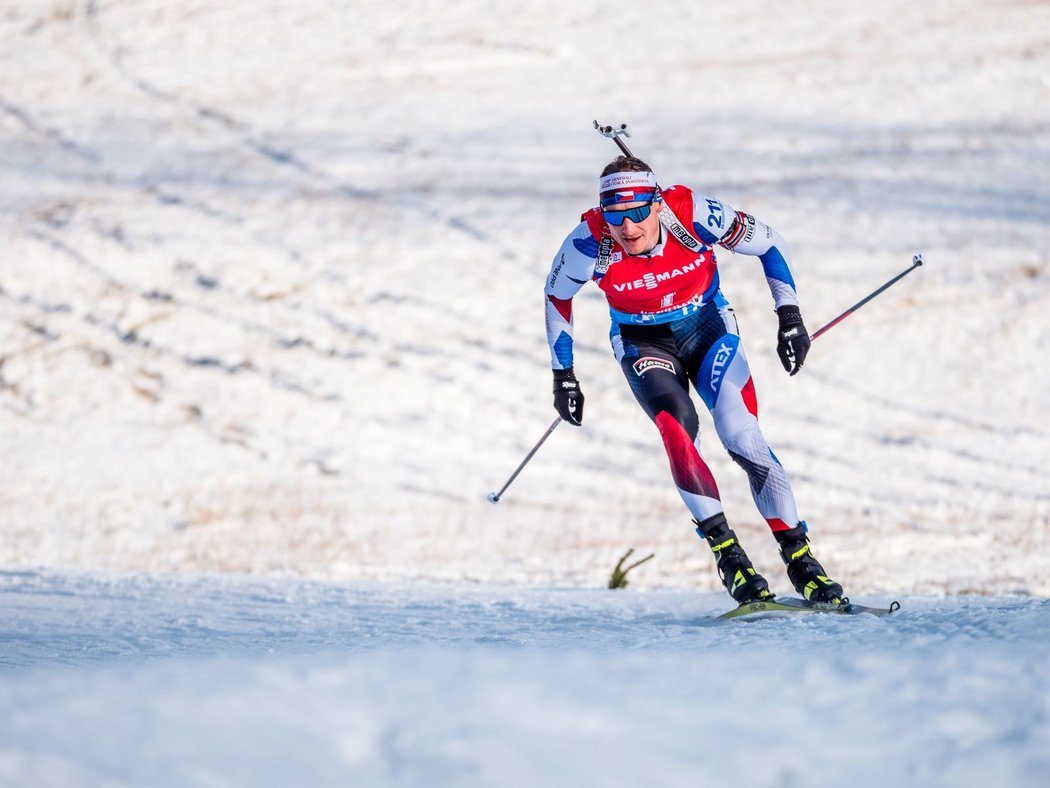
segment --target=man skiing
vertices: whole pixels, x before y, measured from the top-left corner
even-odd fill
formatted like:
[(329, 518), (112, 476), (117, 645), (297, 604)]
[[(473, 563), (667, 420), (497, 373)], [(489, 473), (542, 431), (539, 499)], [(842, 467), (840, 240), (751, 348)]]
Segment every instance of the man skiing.
[(680, 185), (661, 190), (649, 166), (633, 156), (620, 156), (604, 168), (599, 179), (600, 205), (585, 212), (556, 255), (546, 282), (546, 330), (552, 356), (555, 407), (562, 419), (576, 426), (582, 424), (584, 397), (574, 373), (572, 297), (592, 279), (607, 297), (612, 320), (611, 343), (636, 400), (658, 427), (678, 491), (715, 556), (720, 577), (733, 599), (742, 604), (774, 598), (765, 579), (755, 570), (725, 518), (715, 481), (699, 450), (699, 421), (689, 390), (691, 382), (712, 415), (717, 434), (732, 458), (746, 471), (755, 503), (776, 538), (792, 586), (809, 601), (840, 603), (843, 587), (829, 578), (810, 550), (806, 522), (800, 521), (788, 476), (762, 436), (757, 417), (757, 398), (732, 309), (720, 290), (714, 245), (759, 258), (779, 317), (778, 354), (791, 376), (801, 369), (811, 343), (800, 313), (786, 245), (779, 233), (754, 217)]

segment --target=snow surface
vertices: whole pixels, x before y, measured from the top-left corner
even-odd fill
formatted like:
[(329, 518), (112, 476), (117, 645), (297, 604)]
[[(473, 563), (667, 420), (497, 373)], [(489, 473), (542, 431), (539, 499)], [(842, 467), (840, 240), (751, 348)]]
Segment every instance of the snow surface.
[(725, 595), (676, 591), (633, 593), (577, 589), (425, 584), (328, 584), (222, 577), (71, 575), (29, 571), (0, 573), (0, 785), (215, 786), (239, 785), (526, 786), (632, 785), (849, 786), (1043, 786), (1050, 780), (1050, 672), (1044, 654), (1050, 631), (1050, 601), (973, 597), (903, 599), (904, 609), (888, 619), (821, 615), (751, 622), (713, 620), (726, 606)]
[[(0, 565), (248, 573), (348, 580), (448, 580), (598, 586), (626, 547), (656, 553), (635, 587), (715, 590), (717, 581), (672, 484), (655, 430), (631, 397), (607, 345), (608, 314), (595, 287), (577, 299), (577, 370), (589, 401), (584, 428), (558, 430), (496, 508), (486, 503), (553, 419), (540, 291), (554, 250), (594, 198), (595, 175), (616, 149), (590, 128), (591, 119), (632, 124), (632, 146), (667, 180), (691, 183), (775, 225), (792, 245), (804, 313), (814, 330), (924, 253), (928, 265), (817, 341), (803, 374), (789, 379), (778, 364), (770, 296), (756, 259), (724, 254), (722, 282), (742, 324), (768, 439), (788, 470), (821, 557), (854, 593), (1050, 593), (1049, 391), (1050, 205), (1050, 6), (1042, 2), (892, 1), (870, 8), (822, 0), (786, 11), (778, 2), (641, 4), (611, 12), (607, 2), (420, 2), (15, 0), (0, 12), (0, 442)], [(752, 504), (744, 475), (724, 454), (704, 413), (705, 446), (732, 521), (760, 566), (777, 566), (773, 543)], [(629, 67), (608, 62), (625, 40), (634, 42)], [(637, 30), (661, 28), (639, 48)]]
[[(698, 3), (316, 0), (5, 0), (0, 10), (0, 785), (77, 785), (1042, 785), (1050, 783), (1046, 650), (1050, 564), (1050, 365), (1050, 5), (1032, 0)], [(788, 379), (774, 354), (775, 316), (756, 260), (724, 254), (721, 279), (742, 326), (767, 436), (791, 476), (819, 556), (855, 599), (905, 604), (891, 620), (819, 617), (728, 626), (709, 620), (727, 601), (671, 483), (660, 443), (610, 360), (605, 304), (592, 287), (577, 299), (577, 369), (588, 399), (586, 425), (559, 428), (497, 506), (486, 503), (553, 419), (540, 290), (555, 248), (594, 198), (595, 175), (616, 151), (590, 121), (632, 124), (632, 146), (666, 182), (687, 182), (761, 217), (788, 238), (811, 331), (925, 253), (926, 266), (817, 341), (801, 375)], [(705, 447), (734, 527), (780, 594), (787, 580), (745, 483), (701, 416)], [(629, 546), (657, 557), (635, 571), (625, 594), (602, 589), (612, 566)]]

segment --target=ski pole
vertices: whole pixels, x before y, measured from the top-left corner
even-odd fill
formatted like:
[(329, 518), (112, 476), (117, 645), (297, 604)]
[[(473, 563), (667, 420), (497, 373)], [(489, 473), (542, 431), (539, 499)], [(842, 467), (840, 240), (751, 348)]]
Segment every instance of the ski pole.
[(544, 434), (529, 452), (498, 493), (489, 493), (487, 497), (488, 501), (494, 504), (498, 503), (500, 498), (524, 467), (531, 459), (546, 440), (560, 423), (563, 420), (558, 416)]
[(834, 319), (811, 334), (809, 339), (814, 340), (823, 333), (837, 324), (915, 269), (923, 265), (922, 253), (914, 255), (911, 267), (894, 277), (860, 301), (852, 306)]
[[(528, 453), (503, 486), (498, 492), (490, 492), (487, 497), (488, 501), (494, 504), (498, 503), (501, 497), (521, 471), (551, 434), (562, 421), (560, 415), (554, 421), (539, 440)], [(621, 124), (617, 129), (610, 126), (601, 126), (595, 119), (593, 127), (604, 136), (611, 138), (626, 156), (632, 156), (631, 152), (620, 138), (622, 136), (630, 137), (630, 132), (626, 124)]]

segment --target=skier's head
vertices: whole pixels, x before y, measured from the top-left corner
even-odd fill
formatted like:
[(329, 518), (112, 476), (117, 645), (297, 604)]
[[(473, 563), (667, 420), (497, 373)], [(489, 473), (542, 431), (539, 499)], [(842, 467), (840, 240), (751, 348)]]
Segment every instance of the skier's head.
[(646, 163), (634, 157), (620, 156), (605, 166), (599, 180), (600, 206), (611, 236), (628, 254), (635, 255), (648, 253), (660, 242), (660, 225), (658, 217), (658, 207), (652, 204), (661, 200), (654, 174)]

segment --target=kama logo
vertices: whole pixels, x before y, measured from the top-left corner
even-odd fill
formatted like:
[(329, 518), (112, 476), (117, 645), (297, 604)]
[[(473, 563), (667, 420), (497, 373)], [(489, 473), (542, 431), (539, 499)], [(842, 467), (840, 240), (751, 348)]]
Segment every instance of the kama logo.
[(633, 367), (637, 375), (641, 376), (645, 373), (654, 369), (662, 369), (676, 375), (674, 364), (670, 361), (665, 359), (654, 357), (643, 357), (634, 362)]
[(729, 361), (733, 354), (733, 350), (729, 345), (722, 343), (713, 361), (710, 386), (712, 390), (717, 392), (721, 378)]

